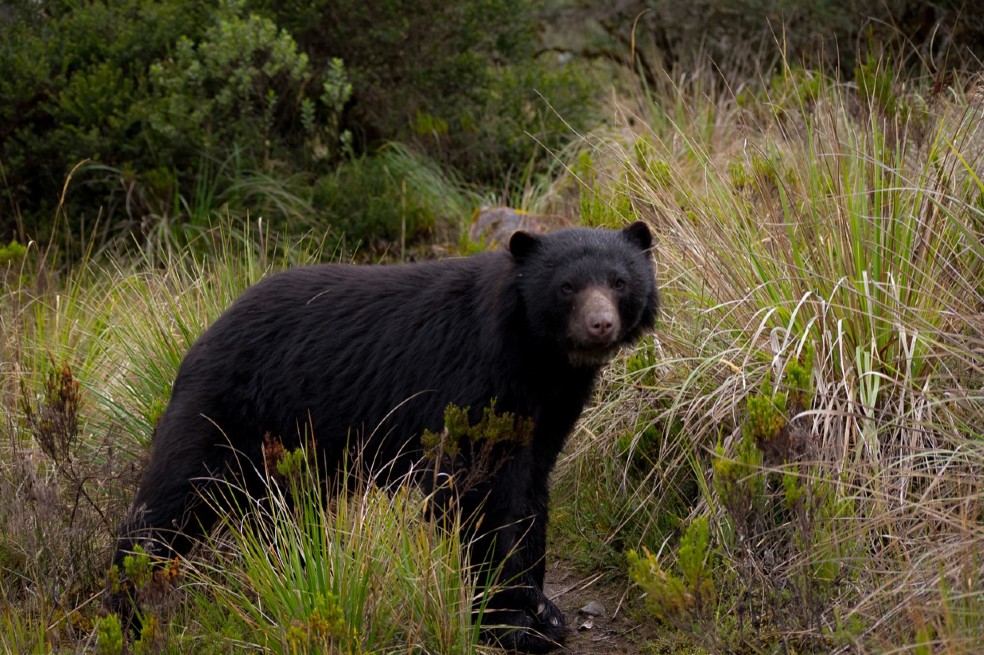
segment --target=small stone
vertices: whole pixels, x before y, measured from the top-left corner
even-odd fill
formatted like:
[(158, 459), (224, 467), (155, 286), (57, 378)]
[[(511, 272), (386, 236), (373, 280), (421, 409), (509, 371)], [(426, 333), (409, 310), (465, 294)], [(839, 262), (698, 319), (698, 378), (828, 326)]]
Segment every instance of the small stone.
[(601, 617), (605, 615), (605, 610), (603, 605), (599, 602), (594, 600), (578, 610), (578, 613), (584, 615), (591, 617)]
[(577, 628), (580, 631), (584, 631), (589, 630), (593, 628), (593, 620), (589, 618)]

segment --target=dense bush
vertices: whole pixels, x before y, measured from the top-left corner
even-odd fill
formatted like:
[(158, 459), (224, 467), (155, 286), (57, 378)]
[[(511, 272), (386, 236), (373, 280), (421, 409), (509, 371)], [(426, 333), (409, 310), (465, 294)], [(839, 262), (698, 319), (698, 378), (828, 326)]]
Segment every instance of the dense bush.
[[(192, 208), (212, 210), (200, 187), (211, 184), (218, 190), (249, 170), (276, 170), (282, 158), (310, 165), (339, 152), (338, 116), (349, 91), (340, 63), (332, 63), (316, 77), (290, 34), (236, 2), (215, 4), (178, 0), (159, 3), (115, 0), (104, 3), (19, 5), (0, 35), (0, 94), (5, 98), (0, 117), (0, 157), (3, 161), (5, 194), (11, 210), (0, 217), (0, 231), (17, 230), (30, 236), (46, 237), (68, 173), (81, 161), (91, 162), (79, 169), (64, 214), (72, 231), (99, 215), (110, 230), (119, 230), (119, 221), (193, 214)], [(225, 179), (210, 180), (209, 171), (223, 171)]]
[(453, 3), (436, 0), (296, 0), (286, 2), (256, 1), (292, 33), (317, 67), (337, 56), (345, 61), (355, 89), (349, 120), (358, 141), (371, 144), (381, 138), (408, 141), (444, 164), (456, 168), (473, 181), (495, 183), (504, 175), (522, 168), (535, 153), (539, 141), (551, 149), (572, 136), (560, 116), (579, 129), (588, 121), (591, 89), (577, 65), (556, 65), (535, 59), (540, 3), (523, 0), (471, 0)]
[[(535, 59), (535, 5), (521, 0), (475, 0), (449, 5), (428, 0), (363, 2), (273, 2), (241, 0), (140, 2), (133, 0), (68, 3), (22, 1), (4, 5), (0, 42), (0, 156), (4, 210), (0, 211), (0, 235), (47, 239), (57, 215), (74, 239), (98, 226), (108, 236), (205, 223), (222, 207), (239, 217), (250, 213), (293, 228), (312, 225), (311, 201), (317, 179), (331, 176), (340, 161), (395, 139), (411, 144), (446, 168), (460, 170), (469, 181), (500, 187), (529, 173), (541, 144), (556, 149), (572, 136), (566, 120), (581, 128), (590, 116), (590, 86), (578, 68)], [(361, 225), (361, 214), (375, 210), (347, 197), (337, 211), (319, 212), (322, 217), (347, 211), (344, 228), (371, 233), (374, 218)], [(62, 192), (73, 169), (68, 195)]]

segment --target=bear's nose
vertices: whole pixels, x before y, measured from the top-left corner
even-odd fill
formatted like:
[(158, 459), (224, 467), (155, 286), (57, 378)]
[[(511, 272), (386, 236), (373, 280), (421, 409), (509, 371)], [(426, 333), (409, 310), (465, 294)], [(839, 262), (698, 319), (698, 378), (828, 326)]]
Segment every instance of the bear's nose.
[(595, 287), (590, 287), (579, 294), (578, 303), (574, 313), (571, 335), (581, 346), (587, 347), (608, 346), (616, 341), (620, 328), (620, 319), (618, 307), (608, 290)]
[(613, 329), (614, 323), (613, 317), (609, 314), (605, 313), (591, 317), (589, 324), (589, 334), (596, 338), (604, 338), (610, 335)]

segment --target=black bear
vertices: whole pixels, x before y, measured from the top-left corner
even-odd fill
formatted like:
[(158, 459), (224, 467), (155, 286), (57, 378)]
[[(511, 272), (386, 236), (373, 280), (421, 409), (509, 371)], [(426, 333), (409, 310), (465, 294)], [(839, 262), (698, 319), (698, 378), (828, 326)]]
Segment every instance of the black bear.
[[(246, 291), (190, 348), (174, 381), (171, 399), (157, 426), (151, 455), (130, 514), (121, 531), (114, 565), (138, 544), (156, 556), (183, 553), (217, 520), (213, 503), (201, 503), (201, 494), (234, 471), (262, 470), (264, 435), (277, 435), (289, 448), (309, 433), (318, 447), (318, 459), (330, 471), (338, 471), (356, 446), (363, 462), (386, 463), (389, 477), (441, 460), (425, 457), (420, 435), (442, 430), (446, 406), (466, 407), (476, 421), (488, 407), (526, 419), (531, 427), (530, 439), (500, 445), (492, 475), (459, 498), (460, 507), (473, 534), (465, 535), (473, 562), (507, 580), (487, 602), (488, 637), (504, 647), (527, 652), (546, 652), (562, 642), (566, 631), (563, 613), (543, 594), (549, 477), (559, 454), (591, 394), (601, 368), (621, 346), (632, 343), (655, 323), (658, 299), (650, 252), (653, 237), (645, 224), (638, 221), (621, 230), (571, 229), (545, 235), (515, 232), (506, 250), (457, 259), (393, 266), (322, 265), (292, 269), (263, 280)], [(107, 598), (111, 609), (126, 611), (125, 591)]]

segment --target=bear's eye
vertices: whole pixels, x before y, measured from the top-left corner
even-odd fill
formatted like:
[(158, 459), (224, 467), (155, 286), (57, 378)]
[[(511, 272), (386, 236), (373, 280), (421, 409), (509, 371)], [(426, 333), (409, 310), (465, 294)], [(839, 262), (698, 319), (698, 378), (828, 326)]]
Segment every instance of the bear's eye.
[(568, 295), (573, 294), (575, 291), (574, 285), (570, 282), (565, 282), (561, 285), (560, 289), (563, 294)]
[(626, 283), (624, 279), (620, 277), (616, 277), (612, 282), (612, 288), (617, 291), (623, 291), (626, 287)]

